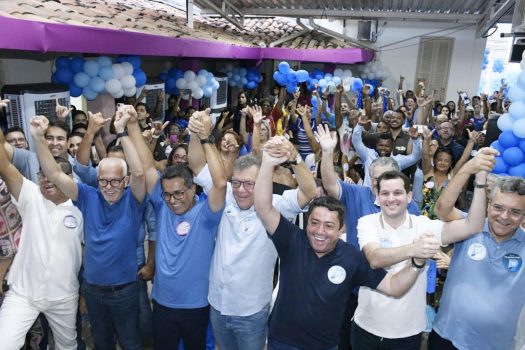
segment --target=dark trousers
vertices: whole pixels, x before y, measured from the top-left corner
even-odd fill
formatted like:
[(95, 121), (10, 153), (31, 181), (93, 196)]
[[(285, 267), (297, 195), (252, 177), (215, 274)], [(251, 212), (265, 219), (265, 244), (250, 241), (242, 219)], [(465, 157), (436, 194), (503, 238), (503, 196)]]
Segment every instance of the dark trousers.
[(429, 336), (428, 343), (428, 350), (457, 350), (457, 348), (448, 340), (443, 338), (437, 333), (433, 330), (432, 331)]
[(176, 309), (163, 306), (159, 304), (154, 299), (153, 306), (153, 338), (155, 350), (174, 350), (178, 349), (179, 343), (182, 339), (185, 350), (202, 350), (206, 349), (206, 337), (210, 311), (209, 306), (193, 309)]
[(355, 311), (357, 307), (358, 296), (352, 293), (349, 298), (347, 302), (343, 321), (341, 325), (340, 332), (340, 340), (338, 346), (338, 350), (352, 350), (351, 341), (351, 329), (352, 319), (354, 315)]
[(352, 322), (352, 333), (351, 337), (352, 341), (352, 350), (420, 350), (421, 344), (421, 334), (414, 335), (409, 337), (392, 339), (379, 337), (368, 332), (360, 327), (354, 322)]

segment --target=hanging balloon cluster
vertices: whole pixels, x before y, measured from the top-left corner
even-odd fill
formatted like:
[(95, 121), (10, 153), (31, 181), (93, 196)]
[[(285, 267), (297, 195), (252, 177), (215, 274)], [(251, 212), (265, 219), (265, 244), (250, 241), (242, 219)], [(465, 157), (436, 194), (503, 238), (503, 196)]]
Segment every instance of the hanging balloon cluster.
[(522, 70), (515, 84), (510, 87), (508, 92), (508, 96), (512, 103), (509, 109), (509, 113), (505, 113), (498, 118), (497, 125), (502, 132), (497, 141), (492, 142), (491, 147), (496, 148), (500, 153), (496, 160), (493, 172), (497, 174), (525, 177), (525, 68), (525, 59), (522, 59), (521, 64)]
[(219, 84), (212, 73), (204, 69), (199, 70), (197, 74), (191, 70), (183, 71), (177, 68), (173, 68), (168, 71), (162, 72), (159, 77), (166, 83), (165, 87), (167, 92), (171, 95), (179, 95), (181, 90), (188, 92), (182, 94), (182, 99), (189, 99), (189, 93), (191, 90), (191, 95), (193, 99), (210, 98), (214, 92), (219, 88)]
[(360, 71), (360, 75), (363, 79), (378, 80), (386, 80), (388, 76), (388, 71), (386, 67), (382, 65), (382, 63), (378, 61), (373, 61), (367, 63), (363, 65), (358, 66)]
[(137, 89), (145, 84), (147, 79), (146, 75), (141, 69), (141, 59), (137, 56), (121, 56), (116, 59), (114, 64), (110, 57), (104, 56), (87, 60), (80, 56), (70, 57), (60, 56), (55, 61), (55, 71), (51, 77), (51, 81), (55, 83), (68, 84), (71, 97), (77, 97), (82, 95), (88, 100), (94, 100), (99, 94), (107, 92), (115, 98), (128, 97), (135, 96)]
[(253, 67), (249, 68), (243, 68), (235, 67), (230, 63), (220, 70), (220, 71), (228, 75), (228, 82), (230, 87), (243, 87), (250, 90), (255, 89), (258, 85), (263, 79), (261, 74), (258, 69)]
[(273, 77), (279, 86), (285, 86), (288, 93), (294, 93), (297, 89), (299, 83), (307, 82), (309, 79), (309, 73), (305, 70), (301, 70), (295, 71), (291, 69), (288, 63), (283, 61), (278, 64), (278, 71), (274, 72)]
[(490, 48), (485, 48), (484, 53), (482, 64), (482, 70), (485, 70), (487, 68), (489, 61)]
[(503, 59), (495, 59), (493, 63), (493, 72), (498, 73), (499, 73), (503, 72), (504, 68), (504, 63)]

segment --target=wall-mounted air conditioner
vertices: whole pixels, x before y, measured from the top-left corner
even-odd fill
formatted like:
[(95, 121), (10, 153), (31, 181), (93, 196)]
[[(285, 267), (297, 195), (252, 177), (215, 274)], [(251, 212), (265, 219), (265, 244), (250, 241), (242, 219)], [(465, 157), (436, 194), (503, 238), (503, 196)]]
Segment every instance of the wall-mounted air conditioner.
[[(11, 100), (7, 107), (7, 122), (8, 128), (15, 127), (19, 127), (23, 129), (29, 144), (31, 150), (35, 150), (34, 144), (30, 132), (30, 121), (33, 116), (42, 115), (46, 116), (51, 121), (56, 121), (56, 108), (57, 98), (60, 105), (70, 108), (70, 96), (68, 86), (66, 85), (47, 83), (40, 83), (36, 84), (4, 85), (2, 89), (2, 97)], [(71, 123), (70, 117), (68, 122)]]

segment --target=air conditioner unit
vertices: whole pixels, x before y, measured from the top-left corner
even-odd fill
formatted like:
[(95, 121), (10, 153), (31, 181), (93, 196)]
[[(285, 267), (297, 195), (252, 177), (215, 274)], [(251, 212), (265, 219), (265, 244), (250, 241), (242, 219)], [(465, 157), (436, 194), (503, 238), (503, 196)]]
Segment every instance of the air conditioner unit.
[[(31, 150), (35, 150), (34, 144), (30, 132), (30, 121), (33, 116), (40, 115), (44, 115), (51, 121), (56, 121), (56, 108), (57, 98), (59, 104), (63, 106), (70, 107), (70, 96), (68, 86), (66, 85), (47, 83), (40, 83), (36, 84), (4, 85), (2, 89), (2, 94), (3, 98), (11, 100), (7, 107), (7, 124), (8, 128), (15, 127), (19, 127), (23, 129), (29, 144)], [(71, 126), (71, 119), (69, 118), (70, 128)]]
[(215, 123), (216, 118), (220, 116), (221, 110), (227, 107), (228, 95), (228, 78), (226, 74), (222, 73), (213, 73), (216, 81), (219, 83), (219, 88), (214, 92), (210, 98), (201, 98), (201, 105), (205, 105), (211, 107), (211, 114), (213, 122)]
[(372, 37), (372, 21), (358, 21), (358, 29), (357, 38), (358, 40), (371, 41)]
[(161, 110), (158, 115), (153, 116), (157, 103), (158, 92), (161, 91), (165, 94), (165, 84), (162, 80), (148, 77), (148, 83), (143, 86), (137, 90), (136, 95), (138, 97), (144, 88), (148, 90), (148, 95), (142, 100), (137, 102), (145, 103), (150, 114), (153, 119), (164, 119), (165, 115), (165, 111), (167, 108), (166, 102), (168, 101), (164, 98), (162, 102), (162, 106)]

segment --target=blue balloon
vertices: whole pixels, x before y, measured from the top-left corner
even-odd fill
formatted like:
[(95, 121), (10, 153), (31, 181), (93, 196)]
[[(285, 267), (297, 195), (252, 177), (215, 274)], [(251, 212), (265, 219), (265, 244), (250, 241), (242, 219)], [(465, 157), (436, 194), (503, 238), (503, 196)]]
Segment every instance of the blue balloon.
[(71, 98), (72, 97), (78, 97), (82, 95), (83, 89), (79, 87), (73, 82), (72, 81), (69, 85), (69, 90)]
[(98, 77), (92, 77), (90, 81), (88, 87), (92, 90), (97, 93), (102, 93), (105, 89), (105, 82), (102, 78)]
[(135, 71), (136, 70), (140, 69), (141, 65), (141, 60), (139, 56), (131, 55), (132, 56), (127, 56), (126, 61), (132, 64), (132, 65)]
[(93, 77), (97, 76), (99, 72), (99, 65), (97, 61), (95, 60), (89, 60), (84, 63), (84, 71), (88, 76)]
[(511, 117), (515, 120), (517, 120), (521, 118), (525, 118), (525, 104), (523, 101), (519, 100), (520, 101), (513, 102), (510, 107), (509, 109), (509, 113)]
[(292, 70), (291, 70), (286, 74), (286, 78), (287, 82), (292, 83), (296, 83), (297, 81), (296, 72)]
[(83, 71), (83, 68), (85, 60), (81, 57), (77, 56), (73, 57), (72, 56), (70, 67), (74, 74), (78, 73)]
[(296, 92), (297, 86), (297, 85), (293, 83), (289, 83), (286, 85), (286, 89), (288, 93), (292, 94)]
[(498, 174), (502, 173), (506, 173), (508, 170), (508, 166), (504, 161), (501, 156), (497, 156), (499, 157), (496, 157), (496, 162), (492, 171), (494, 173)]
[(97, 58), (97, 62), (99, 65), (99, 67), (110, 66), (111, 66), (113, 62), (112, 61), (110, 57), (106, 56), (101, 56)]
[(519, 147), (512, 147), (507, 149), (503, 152), (503, 153), (502, 157), (506, 164), (510, 166), (515, 166), (519, 164), (524, 160), (525, 156)]
[(500, 154), (500, 156), (504, 152), (506, 148), (501, 146), (499, 142), (500, 141), (493, 141), (490, 146), (492, 148), (497, 149)]
[(57, 74), (56, 72), (52, 74), (51, 78), (51, 82), (59, 84), (61, 82), (58, 79)]
[(317, 98), (316, 96), (312, 96), (311, 103), (311, 104), (313, 108), (317, 108), (318, 104)]
[(517, 79), (517, 84), (523, 89), (525, 89), (525, 71), (521, 71)]
[(98, 94), (92, 90), (89, 86), (85, 86), (83, 90), (83, 96), (88, 100), (93, 100), (97, 98)]
[(280, 72), (275, 72), (274, 75), (274, 80), (281, 86), (285, 86), (287, 82), (286, 75)]
[(168, 79), (169, 75), (170, 74), (166, 71), (164, 71), (159, 74), (159, 78), (164, 81), (166, 81)]
[(519, 138), (515, 136), (513, 132), (511, 131), (505, 131), (500, 134), (500, 135), (498, 139), (499, 143), (502, 147), (507, 148), (518, 146), (519, 142)]
[(136, 87), (139, 87), (145, 85), (147, 80), (147, 76), (146, 75), (142, 70), (139, 69), (133, 72), (133, 76), (135, 77), (136, 83)]
[(112, 79), (114, 74), (111, 66), (104, 66), (100, 68), (99, 73), (100, 78), (101, 78), (105, 81), (111, 80)]
[(508, 173), (509, 175), (514, 176), (521, 177), (525, 177), (525, 163), (521, 163), (521, 164), (509, 168)]
[(357, 93), (358, 92), (362, 90), (363, 86), (363, 81), (359, 78), (354, 78), (353, 82), (352, 83), (352, 90)]
[(70, 68), (66, 68), (62, 67), (58, 69), (57, 69), (55, 73), (56, 75), (56, 79), (57, 79), (59, 83), (68, 84), (73, 80), (74, 75)]
[(257, 83), (253, 81), (251, 81), (247, 83), (246, 87), (249, 89), (255, 89), (257, 87)]
[(525, 119), (519, 119), (514, 122), (512, 132), (513, 130), (514, 135), (519, 138), (525, 138)]
[(523, 152), (525, 153), (525, 139), (523, 139), (519, 141), (519, 145), (518, 146), (522, 151)]
[(70, 62), (69, 58), (64, 56), (59, 56), (55, 61), (55, 66), (57, 69), (60, 68), (69, 68), (70, 66)]
[(203, 96), (207, 98), (210, 98), (212, 96), (213, 92), (213, 88), (210, 86), (206, 86), (205, 88), (204, 86), (203, 92)]
[(290, 71), (290, 67), (288, 63), (284, 61), (279, 63), (278, 68), (279, 72), (286, 74)]
[(498, 128), (502, 131), (509, 131), (513, 130), (514, 119), (508, 114), (503, 114), (498, 118), (497, 123)]
[(169, 92), (173, 91), (176, 87), (176, 79), (174, 78), (170, 78), (166, 81), (165, 85), (165, 89)]
[(521, 101), (525, 100), (525, 89), (521, 87), (517, 84), (510, 87), (508, 93), (508, 98), (513, 102)]
[(75, 74), (74, 78), (74, 82), (78, 87), (83, 88), (89, 85), (90, 78), (87, 74), (83, 72), (78, 72), (80, 73)]

